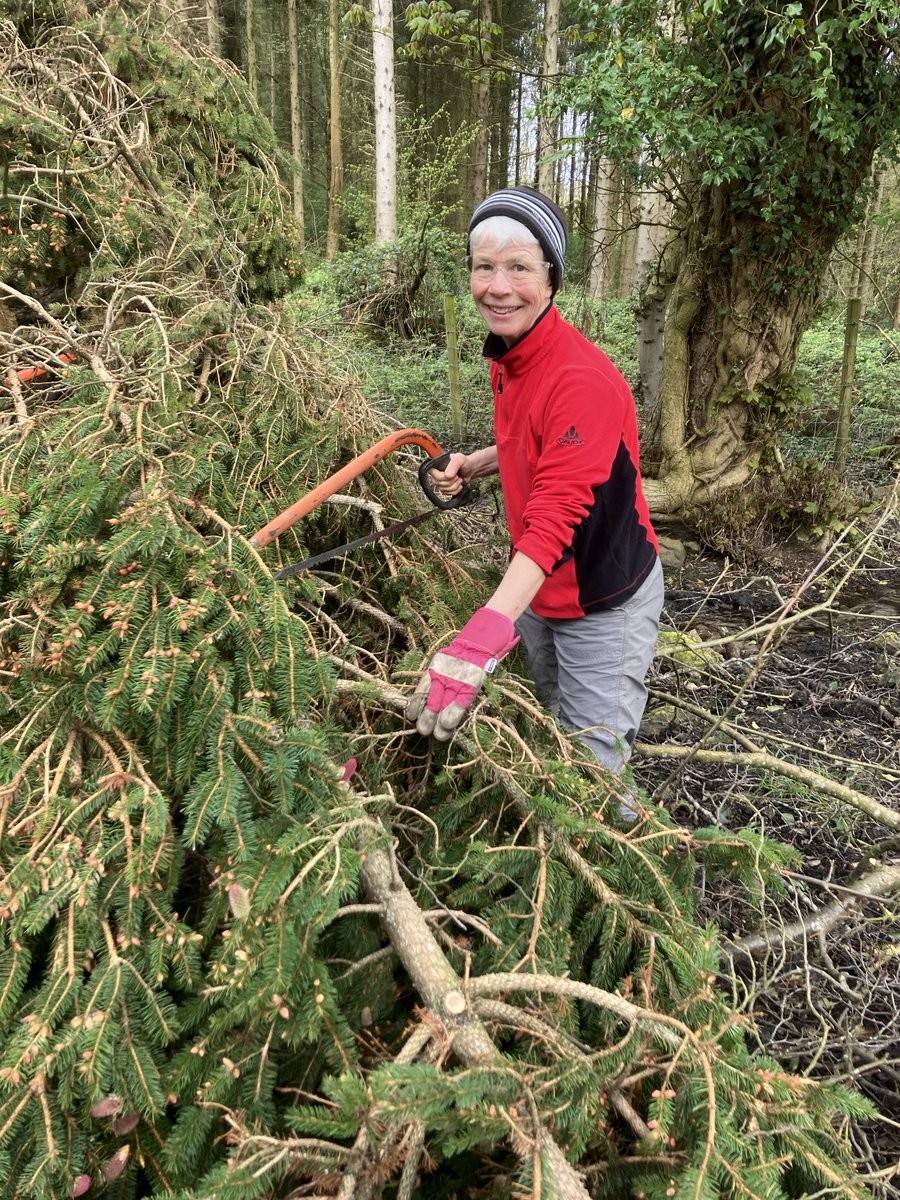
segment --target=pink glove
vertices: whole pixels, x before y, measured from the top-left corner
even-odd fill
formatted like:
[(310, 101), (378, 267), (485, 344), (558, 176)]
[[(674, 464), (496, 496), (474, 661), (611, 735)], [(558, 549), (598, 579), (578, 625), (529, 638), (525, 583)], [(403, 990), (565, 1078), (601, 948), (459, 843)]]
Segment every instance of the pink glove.
[(438, 741), (446, 741), (460, 724), (488, 674), (493, 672), (499, 660), (517, 644), (514, 624), (507, 616), (487, 607), (477, 610), (450, 645), (433, 657), (428, 671), (420, 680), (406, 710), (407, 719), (414, 722), (422, 735), (433, 735)]

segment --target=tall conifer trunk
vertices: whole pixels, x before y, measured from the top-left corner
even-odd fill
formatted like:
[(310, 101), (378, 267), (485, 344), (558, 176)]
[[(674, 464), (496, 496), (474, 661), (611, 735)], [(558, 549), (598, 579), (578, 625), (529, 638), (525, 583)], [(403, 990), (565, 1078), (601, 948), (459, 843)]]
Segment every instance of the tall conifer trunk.
[(221, 53), (221, 34), (219, 22), (218, 0), (205, 0), (205, 8), (207, 41), (210, 49), (217, 55)]
[(475, 116), (476, 133), (473, 151), (472, 209), (476, 208), (487, 195), (489, 137), (491, 118), (491, 27), (493, 19), (492, 0), (480, 0), (479, 29), (480, 64), (475, 87)]
[[(543, 101), (557, 75), (560, 10), (560, 0), (545, 0), (544, 31), (540, 91)], [(555, 121), (545, 112), (541, 111), (539, 115), (537, 146), (538, 165), (537, 170), (538, 188), (549, 196), (555, 196), (555, 162), (543, 160), (556, 146)]]
[(586, 247), (589, 251), (589, 275), (591, 295), (597, 299), (604, 299), (610, 292), (613, 281), (613, 248), (617, 235), (616, 225), (621, 193), (621, 185), (616, 165), (611, 159), (603, 158), (592, 163), (589, 194), (592, 232), (586, 239)]
[(292, 198), (293, 214), (301, 232), (301, 242), (303, 238), (304, 220), (303, 174), (301, 107), (297, 10), (297, 0), (288, 0), (289, 83), (291, 122), (292, 164)]
[(342, 116), (341, 84), (342, 80), (342, 61), (340, 31), (340, 0), (329, 0), (329, 68), (330, 90), (329, 139), (330, 151), (330, 171), (328, 201), (328, 226), (326, 248), (326, 258), (330, 260), (336, 256), (339, 246), (341, 212), (339, 202), (343, 189)]
[(375, 131), (375, 239), (378, 244), (395, 241), (397, 236), (396, 127), (394, 71), (393, 16), (391, 0), (373, 0), (374, 115)]
[(245, 23), (246, 57), (246, 67), (247, 77), (251, 92), (255, 98), (259, 101), (259, 80), (258, 57), (255, 32), (256, 20), (255, 0), (245, 0)]
[(495, 81), (492, 87), (493, 117), (492, 123), (494, 148), (492, 153), (490, 172), (490, 185), (492, 191), (508, 186), (510, 181), (511, 121), (511, 101), (512, 95), (510, 79), (506, 78)]
[(618, 247), (616, 267), (616, 293), (619, 298), (630, 298), (635, 288), (637, 255), (637, 233), (639, 221), (639, 197), (635, 194), (633, 181), (623, 172), (619, 211), (617, 220), (621, 231), (621, 237)]

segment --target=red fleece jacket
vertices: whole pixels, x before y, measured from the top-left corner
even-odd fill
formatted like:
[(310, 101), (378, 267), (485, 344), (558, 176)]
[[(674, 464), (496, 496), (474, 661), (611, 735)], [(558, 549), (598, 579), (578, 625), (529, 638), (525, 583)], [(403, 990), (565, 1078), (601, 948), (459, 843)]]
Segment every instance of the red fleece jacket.
[(541, 616), (569, 618), (619, 606), (638, 589), (655, 563), (658, 547), (640, 481), (637, 425), (634, 403), (627, 382), (603, 351), (587, 340), (551, 305), (529, 332), (509, 349), (495, 334), (488, 337), (484, 353), (490, 358), (495, 407), (495, 432), (502, 489), (513, 549), (527, 555), (549, 574), (530, 607)]

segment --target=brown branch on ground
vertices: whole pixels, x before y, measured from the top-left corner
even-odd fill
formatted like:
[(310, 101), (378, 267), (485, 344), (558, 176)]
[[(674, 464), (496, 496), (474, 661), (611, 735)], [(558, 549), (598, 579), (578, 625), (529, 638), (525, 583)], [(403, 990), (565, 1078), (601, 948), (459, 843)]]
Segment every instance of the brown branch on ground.
[(694, 760), (703, 763), (718, 763), (736, 765), (770, 771), (801, 782), (813, 789), (844, 802), (892, 829), (900, 829), (900, 814), (867, 795), (798, 764), (785, 760), (761, 750), (745, 752), (701, 749), (697, 747), (668, 744), (659, 745), (639, 741), (634, 747), (635, 753), (648, 758), (670, 758)]
[[(384, 925), (392, 944), (426, 1006), (444, 1025), (454, 1053), (466, 1065), (494, 1063), (505, 1068), (505, 1060), (465, 995), (464, 984), (440, 948), (413, 896), (394, 872), (388, 851), (368, 845), (361, 871), (363, 888), (370, 900), (380, 905)], [(568, 1163), (563, 1152), (546, 1129), (539, 1125), (528, 1130), (529, 1136), (548, 1156), (552, 1164), (560, 1200), (590, 1200), (578, 1172)]]
[(834, 925), (847, 918), (862, 904), (868, 900), (887, 900), (900, 889), (900, 866), (881, 866), (855, 882), (852, 889), (839, 888), (845, 896), (789, 925), (768, 927), (755, 933), (751, 933), (724, 947), (726, 952), (733, 955), (752, 954), (773, 949), (828, 932)]

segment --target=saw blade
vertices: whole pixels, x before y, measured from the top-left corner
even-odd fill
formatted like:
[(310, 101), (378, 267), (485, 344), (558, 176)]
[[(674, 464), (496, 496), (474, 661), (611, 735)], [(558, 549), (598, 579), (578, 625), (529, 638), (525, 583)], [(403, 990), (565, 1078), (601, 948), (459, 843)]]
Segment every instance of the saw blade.
[(330, 549), (300, 562), (283, 568), (274, 574), (274, 578), (283, 579), (291, 577), (362, 547), (394, 536), (431, 518), (440, 510), (431, 508), (412, 517), (394, 523), (370, 534)]

